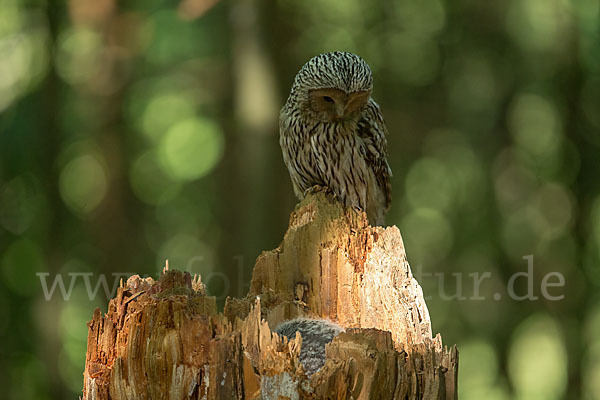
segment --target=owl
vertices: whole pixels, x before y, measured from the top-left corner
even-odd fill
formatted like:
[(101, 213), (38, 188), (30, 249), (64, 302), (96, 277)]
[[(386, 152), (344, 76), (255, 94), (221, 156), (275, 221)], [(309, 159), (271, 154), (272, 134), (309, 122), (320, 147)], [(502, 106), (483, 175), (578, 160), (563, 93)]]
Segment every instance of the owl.
[(332, 52), (318, 55), (307, 62), (296, 75), (288, 98), (281, 110), (279, 122), (281, 147), (284, 161), (289, 171), (295, 194), (301, 200), (314, 187), (325, 187), (346, 206), (365, 211), (371, 224), (382, 225), (391, 202), (390, 168), (387, 161), (387, 131), (380, 108), (371, 97), (373, 82), (371, 70), (367, 63), (357, 55), (346, 52)]

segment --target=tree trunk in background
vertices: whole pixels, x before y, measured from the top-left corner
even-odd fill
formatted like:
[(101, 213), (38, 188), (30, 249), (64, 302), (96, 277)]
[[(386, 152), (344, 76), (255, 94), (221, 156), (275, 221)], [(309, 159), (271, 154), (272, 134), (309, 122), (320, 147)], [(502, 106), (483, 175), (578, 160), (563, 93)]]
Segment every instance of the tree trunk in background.
[[(41, 136), (40, 140), (41, 146), (32, 147), (32, 151), (37, 151), (37, 159), (41, 160), (38, 173), (45, 185), (44, 190), (46, 194), (48, 215), (46, 225), (54, 229), (48, 229), (44, 238), (47, 267), (49, 271), (58, 272), (64, 260), (63, 247), (60, 242), (64, 234), (64, 226), (62, 222), (66, 220), (66, 211), (58, 190), (59, 172), (55, 164), (60, 152), (60, 124), (59, 120), (61, 84), (53, 63), (49, 63), (47, 75), (40, 93), (43, 98), (43, 108), (39, 119), (40, 125), (37, 131)], [(46, 7), (46, 13), (49, 35), (48, 40), (50, 49), (55, 47), (58, 38), (60, 15), (60, 7)], [(41, 336), (39, 345), (43, 348), (54, 350), (49, 359), (58, 359), (60, 345), (57, 336)], [(49, 385), (51, 392), (47, 394), (53, 398), (63, 398), (67, 396), (66, 390), (58, 385)], [(54, 369), (49, 371), (48, 377), (52, 382), (60, 381), (59, 371)]]
[[(88, 346), (84, 376), (84, 399), (305, 399), (344, 398), (367, 399), (457, 399), (458, 352), (455, 347), (443, 348), (440, 335), (432, 339), (431, 324), (421, 288), (413, 277), (407, 261), (401, 236), (396, 227), (370, 227), (364, 214), (344, 210), (322, 193), (317, 193), (304, 200), (291, 215), (289, 228), (281, 245), (277, 249), (261, 254), (254, 268), (250, 292), (244, 299), (228, 299), (223, 313), (217, 313), (215, 299), (206, 295), (203, 284), (186, 273), (167, 271), (158, 282), (133, 276), (111, 301), (105, 317), (97, 309), (89, 325)], [(286, 340), (271, 331), (280, 323), (299, 316), (330, 319), (346, 329), (326, 347), (326, 365), (309, 378), (299, 363), (302, 337)]]
[[(277, 83), (273, 63), (266, 50), (262, 39), (260, 17), (256, 0), (237, 0), (229, 4), (231, 60), (231, 77), (233, 97), (231, 106), (233, 115), (229, 118), (228, 129), (230, 138), (223, 163), (225, 178), (221, 179), (223, 195), (222, 218), (224, 227), (220, 260), (231, 280), (228, 295), (241, 297), (246, 293), (251, 271), (251, 261), (266, 243), (276, 244), (286, 222), (275, 209), (284, 209), (288, 204), (283, 204), (273, 189), (281, 186), (274, 184), (276, 171), (285, 170), (278, 141), (278, 115), (281, 104), (277, 96)], [(255, 235), (258, 230), (262, 235)], [(292, 193), (291, 184), (288, 188)]]

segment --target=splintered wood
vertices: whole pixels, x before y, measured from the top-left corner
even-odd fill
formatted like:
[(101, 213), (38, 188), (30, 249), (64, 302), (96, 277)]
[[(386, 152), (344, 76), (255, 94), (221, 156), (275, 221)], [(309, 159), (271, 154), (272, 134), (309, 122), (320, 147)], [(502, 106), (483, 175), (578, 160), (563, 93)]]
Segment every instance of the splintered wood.
[[(149, 278), (131, 277), (111, 301), (105, 316), (97, 309), (88, 325), (88, 345), (84, 378), (84, 399), (369, 399), (457, 399), (458, 352), (455, 347), (444, 349), (440, 335), (432, 337), (431, 324), (421, 288), (413, 277), (407, 261), (400, 232), (396, 227), (370, 227), (363, 213), (346, 212), (323, 193), (315, 193), (306, 198), (291, 215), (290, 225), (282, 243), (277, 249), (263, 253), (256, 262), (249, 294), (243, 299), (228, 299), (223, 313), (217, 313), (215, 298), (207, 295), (203, 284), (186, 273), (168, 270), (155, 282)], [(279, 323), (299, 316), (330, 319), (346, 329), (326, 346), (326, 365), (309, 378), (298, 361), (303, 339), (299, 335), (289, 340), (271, 332)]]

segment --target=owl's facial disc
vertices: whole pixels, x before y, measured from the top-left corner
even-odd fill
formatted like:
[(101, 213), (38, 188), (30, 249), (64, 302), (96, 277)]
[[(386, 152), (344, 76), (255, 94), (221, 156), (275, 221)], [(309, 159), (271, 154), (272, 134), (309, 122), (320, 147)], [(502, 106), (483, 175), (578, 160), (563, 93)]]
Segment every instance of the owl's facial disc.
[(342, 90), (333, 88), (325, 88), (323, 89), (314, 89), (309, 91), (309, 103), (311, 110), (319, 116), (319, 118), (325, 121), (336, 121), (352, 119), (359, 114), (368, 102), (370, 97), (370, 91), (364, 91), (349, 93), (349, 94)]

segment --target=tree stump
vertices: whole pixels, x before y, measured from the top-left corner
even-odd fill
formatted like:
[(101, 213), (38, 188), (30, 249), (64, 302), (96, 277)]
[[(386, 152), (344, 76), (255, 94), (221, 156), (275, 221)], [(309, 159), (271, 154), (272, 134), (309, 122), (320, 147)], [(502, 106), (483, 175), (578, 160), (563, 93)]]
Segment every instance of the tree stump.
[[(200, 279), (178, 271), (165, 271), (157, 282), (149, 278), (131, 277), (110, 302), (105, 316), (97, 308), (88, 326), (88, 344), (84, 377), (83, 399), (370, 399), (457, 399), (458, 353), (456, 347), (444, 348), (440, 335), (432, 337), (431, 324), (421, 288), (412, 276), (399, 230), (395, 226), (386, 228), (369, 226), (365, 215), (342, 207), (323, 193), (314, 193), (300, 203), (290, 217), (290, 225), (280, 246), (259, 256), (255, 265), (249, 294), (243, 299), (228, 298), (223, 313), (218, 313), (215, 298), (208, 295)], [(346, 329), (326, 346), (326, 363), (318, 372), (308, 377), (299, 361), (302, 339), (298, 333), (295, 338), (281, 337), (271, 330), (281, 322), (300, 316), (329, 319)]]

